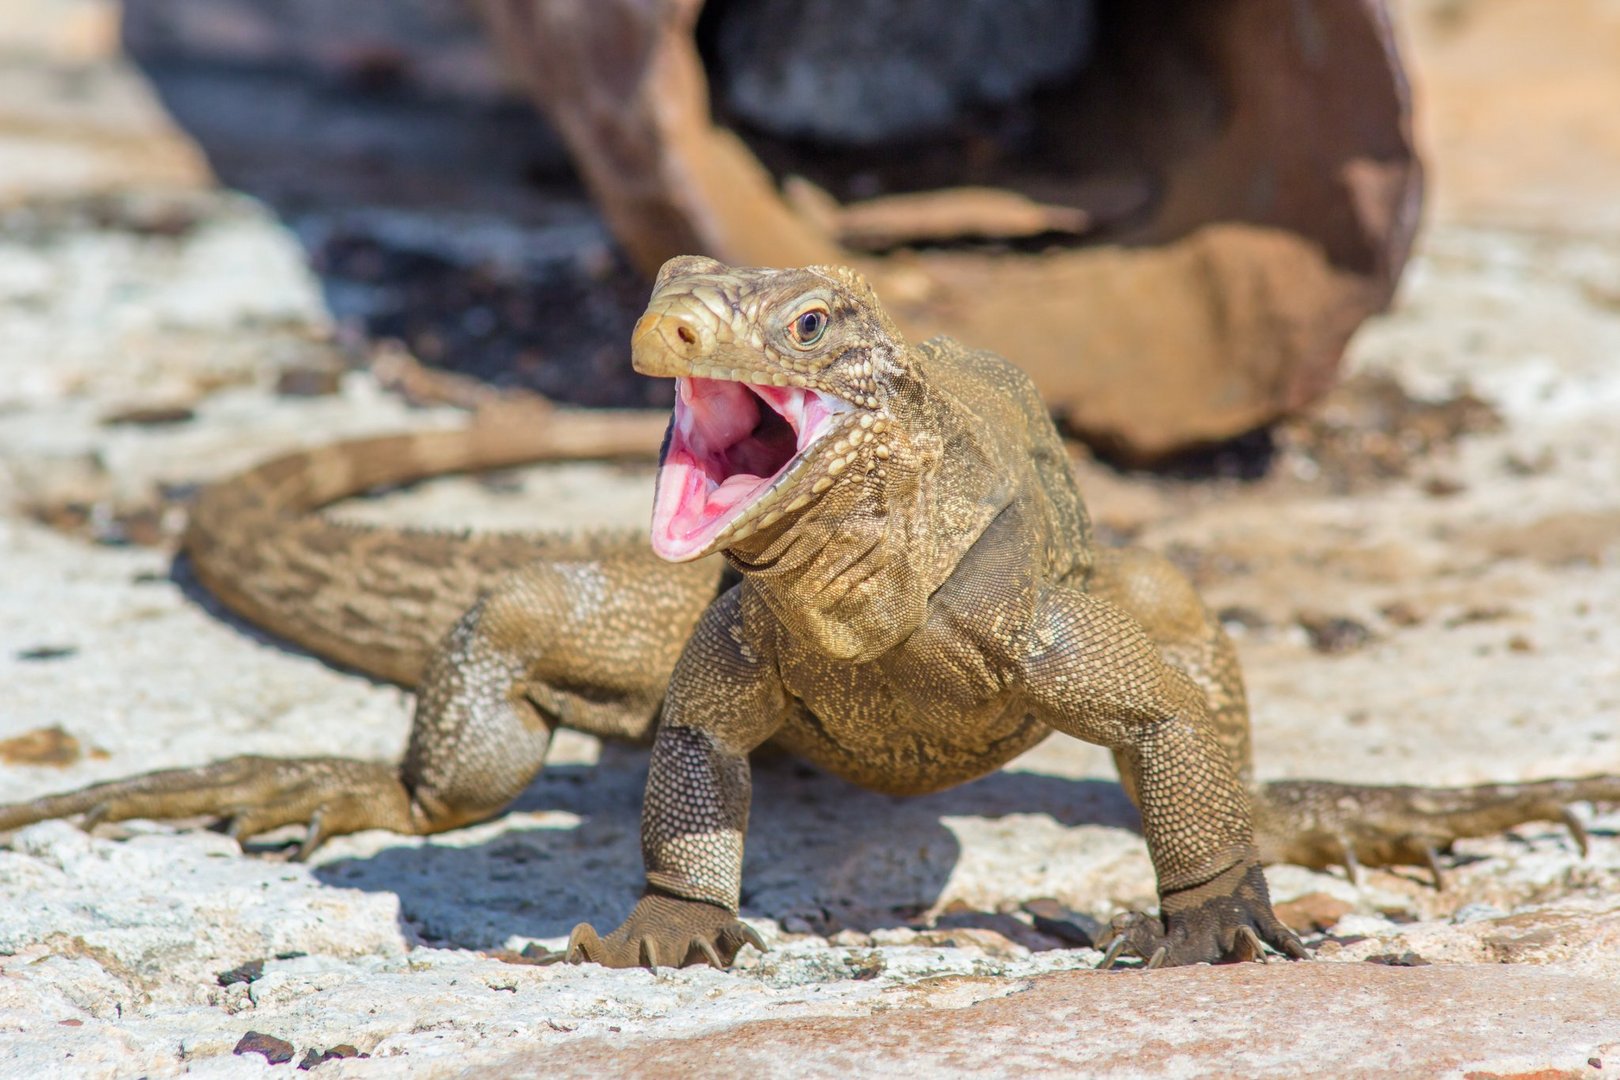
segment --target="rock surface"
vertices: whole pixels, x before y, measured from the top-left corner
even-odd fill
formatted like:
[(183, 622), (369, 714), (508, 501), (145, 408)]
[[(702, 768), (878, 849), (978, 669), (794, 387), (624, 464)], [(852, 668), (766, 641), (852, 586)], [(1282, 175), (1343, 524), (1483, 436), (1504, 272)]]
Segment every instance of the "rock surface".
[[(310, 1060), (322, 1076), (566, 1075), (645, 1069), (820, 1075), (892, 1071), (899, 1062), (933, 1073), (1603, 1076), (1620, 1066), (1620, 814), (1577, 807), (1593, 834), (1587, 858), (1552, 824), (1459, 845), (1438, 893), (1416, 871), (1370, 872), (1359, 890), (1338, 874), (1273, 867), (1273, 894), (1311, 924), (1318, 963), (1102, 974), (1078, 939), (1119, 910), (1152, 902), (1152, 873), (1131, 812), (1098, 749), (1053, 740), (985, 780), (921, 800), (877, 797), (779, 759), (759, 765), (744, 911), (773, 949), (744, 952), (738, 971), (621, 972), (530, 964), (580, 920), (615, 921), (635, 899), (643, 752), (564, 736), (547, 770), (506, 818), (424, 841), (371, 833), (337, 840), (301, 866), (195, 827), (132, 822), (87, 836), (66, 822), (21, 829), (0, 852), (0, 1076), (254, 1076)], [(188, 489), (290, 445), (459, 420), (451, 409), (407, 407), (351, 360), (352, 327), (332, 307), (374, 301), (308, 269), (309, 219), (218, 189), (137, 73), (109, 53), (108, 5), (87, 0), (28, 0), (4, 27), (0, 133), (0, 800), (244, 752), (394, 756), (404, 740), (410, 699), (292, 652), (226, 616), (192, 585), (169, 549)], [(1466, 380), (1502, 422), (1444, 421), (1467, 409), (1342, 398), (1276, 447), (1266, 480), (1246, 481), (1242, 447), (1196, 482), (1078, 466), (1101, 526), (1169, 552), (1197, 577), (1238, 638), (1249, 675), (1261, 774), (1443, 784), (1620, 769), (1620, 426), (1620, 233), (1582, 194), (1610, 190), (1582, 171), (1528, 169), (1529, 195), (1491, 200), (1476, 171), (1463, 172), (1422, 246), (1399, 309), (1356, 340), (1359, 370), (1446, 403)], [(646, 472), (584, 466), (440, 483), (340, 507), (343, 515), (493, 527), (645, 518)], [(321, 211), (329, 227), (372, 228), (391, 244), (441, 245), (467, 276), (508, 264), (510, 230), (406, 203)], [(1532, 41), (1501, 4), (1407, 4), (1429, 86), (1444, 93), (1471, 39)], [(312, 394), (277, 393), (288, 372), (322, 373)], [(572, 222), (521, 234), (562, 246), (581, 235)], [(1323, 650), (1304, 627), (1348, 625), (1338, 650)]]
[[(1222, 972), (1165, 971), (1132, 978), (1087, 971), (1035, 978), (995, 997), (958, 1009), (918, 1009), (912, 1001), (867, 1017), (756, 1021), (708, 1035), (649, 1043), (586, 1039), (513, 1058), (511, 1076), (596, 1075), (635, 1071), (654, 1061), (661, 1077), (710, 1076), (717, 1058), (742, 1074), (767, 1074), (797, 1060), (794, 1076), (831, 1078), (887, 1072), (897, 1066), (928, 1076), (1084, 1074), (1195, 1077), (1218, 1071), (1251, 1077), (1300, 1076), (1303, 1046), (1334, 1075), (1596, 1076), (1620, 1054), (1620, 1027), (1609, 984), (1550, 973), (1445, 967), (1360, 969), (1320, 964), (1253, 966)], [(1504, 998), (1527, 1004), (1504, 1010)]]

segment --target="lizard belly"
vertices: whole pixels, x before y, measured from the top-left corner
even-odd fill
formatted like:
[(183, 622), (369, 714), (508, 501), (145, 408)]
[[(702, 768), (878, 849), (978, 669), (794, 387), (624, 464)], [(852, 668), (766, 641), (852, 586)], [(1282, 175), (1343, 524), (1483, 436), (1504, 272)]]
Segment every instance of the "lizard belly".
[(1045, 737), (1052, 730), (1032, 717), (1019, 694), (1005, 690), (970, 701), (923, 700), (895, 685), (878, 665), (828, 665), (783, 670), (787, 685), (800, 704), (774, 738), (774, 743), (862, 787), (893, 795), (924, 794), (948, 788), (990, 773)]

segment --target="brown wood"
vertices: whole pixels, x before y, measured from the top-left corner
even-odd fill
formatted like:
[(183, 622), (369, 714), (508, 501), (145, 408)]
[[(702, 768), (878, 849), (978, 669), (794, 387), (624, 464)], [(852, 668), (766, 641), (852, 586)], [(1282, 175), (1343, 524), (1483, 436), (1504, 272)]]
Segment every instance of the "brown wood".
[[(980, 143), (944, 146), (929, 158), (887, 148), (829, 154), (717, 121), (696, 31), (704, 0), (480, 0), (497, 48), (556, 126), (620, 241), (649, 274), (670, 255), (699, 252), (738, 265), (852, 264), (867, 274), (910, 335), (946, 332), (1017, 359), (1072, 426), (1128, 458), (1145, 460), (1251, 429), (1307, 402), (1331, 385), (1351, 331), (1388, 302), (1411, 245), (1420, 203), (1421, 171), (1410, 134), (1410, 98), (1382, 0), (1320, 0), (1283, 6), (1263, 0), (1167, 0), (1105, 6), (1098, 61), (1035, 107), (1048, 142), (1073, 160), (1021, 161)], [(1001, 187), (1046, 205), (1074, 207), (1097, 221), (1095, 230), (1050, 241), (858, 250), (841, 242), (839, 201), (784, 199), (783, 184), (801, 173), (823, 188), (836, 189), (841, 167), (868, 160), (886, 178), (938, 188)]]

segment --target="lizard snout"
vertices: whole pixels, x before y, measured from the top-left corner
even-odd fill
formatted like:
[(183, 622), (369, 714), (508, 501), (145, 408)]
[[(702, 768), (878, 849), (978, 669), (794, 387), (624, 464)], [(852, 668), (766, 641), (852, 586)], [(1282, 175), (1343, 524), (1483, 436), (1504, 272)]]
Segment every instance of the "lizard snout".
[(712, 353), (715, 345), (714, 329), (688, 312), (665, 309), (647, 311), (637, 322), (632, 335), (632, 363), (635, 370), (645, 375), (671, 377), (690, 374), (693, 365)]

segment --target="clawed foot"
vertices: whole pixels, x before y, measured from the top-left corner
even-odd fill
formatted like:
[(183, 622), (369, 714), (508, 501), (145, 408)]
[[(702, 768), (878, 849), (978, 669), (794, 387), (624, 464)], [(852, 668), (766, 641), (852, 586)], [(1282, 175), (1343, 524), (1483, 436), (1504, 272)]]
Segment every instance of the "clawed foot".
[(590, 962), (613, 968), (673, 966), (682, 967), (703, 962), (721, 970), (729, 966), (745, 943), (765, 952), (766, 946), (757, 931), (720, 906), (650, 890), (638, 903), (626, 922), (603, 939), (589, 924), (578, 924), (570, 935), (566, 951), (568, 963)]
[(1115, 918), (1103, 940), (1105, 952), (1099, 968), (1111, 968), (1122, 955), (1133, 955), (1146, 959), (1145, 969), (1201, 963), (1265, 961), (1267, 947), (1293, 959), (1309, 959), (1309, 952), (1273, 912), (1259, 864), (1235, 867), (1205, 885), (1164, 897), (1162, 919), (1134, 911)]

